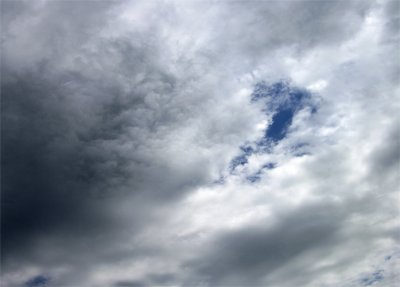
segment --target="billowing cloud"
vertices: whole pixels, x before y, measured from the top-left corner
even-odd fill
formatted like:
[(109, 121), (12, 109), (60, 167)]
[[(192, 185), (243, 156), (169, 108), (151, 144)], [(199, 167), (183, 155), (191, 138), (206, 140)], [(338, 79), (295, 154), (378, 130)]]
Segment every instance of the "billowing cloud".
[(395, 268), (399, 261), (398, 187), (400, 183), (399, 63), (395, 59), (399, 48), (397, 1), (210, 1), (6, 1), (1, 2), (2, 45), (1, 70), (1, 237), (2, 285), (7, 286), (381, 286), (394, 286), (400, 278)]

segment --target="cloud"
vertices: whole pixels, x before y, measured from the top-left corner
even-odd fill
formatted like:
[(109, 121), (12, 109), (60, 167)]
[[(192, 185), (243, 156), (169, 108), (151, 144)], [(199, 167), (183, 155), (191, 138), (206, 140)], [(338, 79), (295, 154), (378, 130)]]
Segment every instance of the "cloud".
[[(398, 242), (399, 124), (399, 65), (393, 60), (399, 47), (396, 28), (395, 1), (282, 1), (221, 2), (103, 1), (2, 1), (1, 123), (2, 285), (7, 286), (163, 286), (360, 286), (367, 284), (389, 286), (399, 277), (394, 266), (398, 260), (395, 246)], [(390, 262), (383, 259), (392, 255)]]
[[(333, 240), (337, 227), (339, 214), (331, 207), (318, 205), (316, 206), (306, 206), (293, 212), (281, 219), (269, 228), (261, 221), (255, 226), (248, 226), (221, 234), (212, 243), (208, 254), (193, 262), (189, 263), (190, 267), (195, 269), (196, 276), (200, 276), (197, 282), (188, 282), (187, 285), (196, 285), (203, 280), (209, 286), (220, 286), (233, 285), (237, 286), (250, 285), (262, 285), (259, 280), (281, 266), (286, 264), (311, 248), (318, 248), (320, 244), (328, 244)], [(319, 220), (314, 220), (316, 215)]]

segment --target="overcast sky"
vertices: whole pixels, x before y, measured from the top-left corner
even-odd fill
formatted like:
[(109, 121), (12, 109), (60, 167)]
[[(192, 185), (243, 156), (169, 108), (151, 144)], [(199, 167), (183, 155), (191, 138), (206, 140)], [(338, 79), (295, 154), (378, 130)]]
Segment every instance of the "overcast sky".
[(58, 0), (18, 1), (1, 0), (1, 260), (2, 286), (109, 287), (191, 286), (196, 287), (309, 286), (313, 287), (394, 286), (400, 283), (400, 193), (400, 1), (318, 1), (314, 0), (258, 1), (108, 1)]

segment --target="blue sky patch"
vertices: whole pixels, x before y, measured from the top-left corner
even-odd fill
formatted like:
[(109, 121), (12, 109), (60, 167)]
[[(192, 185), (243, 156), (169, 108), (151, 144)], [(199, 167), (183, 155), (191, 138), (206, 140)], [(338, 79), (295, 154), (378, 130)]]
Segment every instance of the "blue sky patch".
[(269, 163), (267, 163), (262, 166), (262, 169), (274, 169), (276, 166), (276, 164), (271, 162)]
[[(292, 86), (289, 81), (283, 80), (270, 84), (263, 81), (256, 84), (250, 100), (253, 104), (257, 102), (262, 104), (262, 110), (268, 117), (272, 116), (269, 126), (264, 131), (264, 135), (257, 141), (240, 146), (240, 153), (230, 161), (230, 170), (231, 174), (238, 166), (246, 165), (250, 156), (254, 154), (267, 153), (271, 152), (276, 143), (285, 138), (290, 127), (297, 112), (307, 106), (310, 107), (314, 114), (317, 110), (317, 106), (313, 103), (311, 93), (304, 89)], [(293, 149), (295, 153), (294, 156), (302, 156), (310, 153), (302, 148), (308, 143), (303, 143)], [(265, 165), (260, 171), (246, 178), (251, 182), (259, 181), (261, 174), (261, 170), (265, 168)], [(271, 164), (268, 168), (270, 169), (276, 166)]]
[(267, 128), (265, 136), (267, 138), (274, 141), (278, 141), (284, 138), (286, 135), (288, 127), (291, 125), (294, 114), (293, 110), (289, 109), (279, 111), (273, 116), (272, 120), (272, 124)]
[(241, 166), (247, 164), (248, 162), (248, 157), (255, 152), (254, 148), (249, 145), (244, 145), (240, 147), (241, 153), (241, 154), (232, 159), (231, 163), (230, 164), (230, 170), (231, 172), (234, 171), (237, 166)]
[[(261, 82), (256, 84), (253, 92), (251, 96), (251, 102), (257, 102), (262, 101), (265, 105), (265, 112), (278, 111), (284, 109), (289, 109), (296, 110), (300, 109), (306, 105), (312, 105), (311, 100), (311, 93), (304, 89), (299, 88), (291, 86), (289, 81), (282, 81), (284, 80), (269, 85), (265, 82)], [(315, 110), (317, 108), (314, 106)]]
[(268, 145), (268, 141), (277, 142), (286, 137), (287, 131), (291, 124), (296, 112), (300, 110), (306, 106), (310, 106), (313, 114), (318, 110), (312, 102), (311, 94), (307, 90), (291, 86), (289, 81), (282, 81), (284, 80), (269, 85), (265, 82), (257, 83), (251, 96), (251, 102), (262, 102), (264, 106), (263, 111), (268, 115), (274, 114), (273, 115), (271, 123), (265, 132), (265, 141), (261, 141), (257, 144), (262, 147)]
[(240, 148), (243, 152), (246, 155), (250, 155), (254, 152), (254, 148), (248, 145), (244, 146), (241, 146)]
[(238, 166), (244, 165), (248, 163), (247, 155), (245, 154), (241, 154), (243, 155), (236, 156), (236, 157), (232, 159), (230, 166), (231, 171), (236, 170), (234, 169)]
[(381, 281), (384, 279), (384, 275), (383, 274), (384, 270), (379, 270), (375, 272), (371, 274), (372, 275), (361, 279), (361, 284), (364, 286), (370, 286), (376, 283), (377, 282)]
[(47, 276), (42, 275), (38, 275), (28, 280), (24, 285), (24, 286), (29, 287), (37, 287), (46, 286), (47, 284), (50, 280), (51, 279)]
[(260, 181), (261, 177), (261, 173), (256, 173), (256, 174), (249, 176), (246, 177), (247, 180), (252, 183), (259, 181)]
[(262, 173), (262, 169), (261, 169), (252, 175), (246, 177), (246, 179), (252, 183), (259, 181), (261, 178)]
[(311, 149), (310, 145), (307, 143), (298, 143), (292, 147), (292, 151), (294, 155), (294, 156), (299, 157), (311, 154), (309, 150)]
[(276, 167), (276, 164), (274, 163), (267, 163), (262, 166), (260, 170), (259, 170), (255, 173), (251, 175), (246, 177), (247, 180), (252, 183), (256, 182), (260, 180), (261, 180), (262, 172), (263, 170), (268, 169), (268, 170), (272, 169)]
[[(261, 139), (256, 142), (257, 152), (263, 153), (267, 153), (271, 152), (273, 145), (274, 142), (269, 139), (269, 138), (264, 135)], [(266, 135), (266, 130), (265, 133)]]

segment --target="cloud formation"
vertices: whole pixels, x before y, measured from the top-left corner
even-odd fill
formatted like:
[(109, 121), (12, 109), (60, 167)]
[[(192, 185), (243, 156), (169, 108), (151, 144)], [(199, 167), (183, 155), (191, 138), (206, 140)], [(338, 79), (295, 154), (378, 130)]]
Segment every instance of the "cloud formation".
[(399, 63), (396, 52), (399, 48), (398, 1), (149, 1), (6, 1), (1, 1), (1, 245), (2, 285), (7, 286), (387, 286), (395, 286), (400, 279), (396, 267), (400, 259), (398, 247), (400, 166)]

